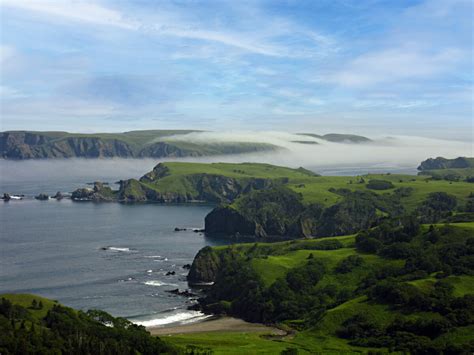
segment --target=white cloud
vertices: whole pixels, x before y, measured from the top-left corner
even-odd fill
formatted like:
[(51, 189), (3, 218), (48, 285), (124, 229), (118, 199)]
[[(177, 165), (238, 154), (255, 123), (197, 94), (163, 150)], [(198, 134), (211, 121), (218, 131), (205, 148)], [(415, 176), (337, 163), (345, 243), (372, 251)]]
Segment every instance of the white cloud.
[(1, 0), (0, 4), (5, 7), (14, 8), (20, 10), (41, 13), (48, 16), (64, 19), (89, 23), (93, 24), (114, 26), (126, 29), (134, 29), (138, 26), (130, 21), (126, 20), (120, 12), (102, 6), (94, 3), (81, 1), (37, 0)]
[(13, 99), (26, 97), (26, 95), (22, 93), (18, 90), (14, 88), (8, 86), (2, 85), (0, 85), (0, 97), (3, 99), (7, 98), (9, 99)]
[(5, 45), (0, 45), (0, 67), (4, 65), (5, 65), (5, 63), (15, 56), (15, 51), (13, 47)]
[(330, 82), (349, 87), (364, 87), (386, 82), (394, 82), (405, 79), (419, 79), (430, 78), (451, 70), (456, 63), (463, 57), (463, 51), (455, 48), (450, 48), (438, 51), (434, 53), (403, 47), (400, 47), (368, 53), (360, 56), (351, 62), (343, 69), (335, 74), (330, 75), (325, 79)]
[[(267, 19), (263, 13), (257, 20), (258, 24), (258, 30), (256, 30), (254, 24), (245, 30), (234, 31), (220, 28), (212, 28), (203, 24), (201, 19), (194, 16), (183, 16), (179, 12), (160, 11), (145, 19), (131, 16), (125, 16), (123, 12), (90, 1), (28, 0), (0, 0), (0, 4), (4, 7), (41, 14), (59, 20), (77, 21), (90, 24), (116, 27), (128, 30), (138, 31), (151, 35), (168, 36), (216, 43), (251, 53), (279, 57), (310, 57), (330, 51), (328, 48), (334, 47), (334, 41), (329, 37), (319, 33), (302, 29), (296, 25), (280, 19)], [(305, 45), (301, 48), (293, 48), (293, 45), (279, 44), (278, 36), (290, 36), (294, 45), (294, 37), (301, 39), (308, 39), (313, 42), (311, 46)], [(277, 41), (271, 41), (274, 37)]]
[(249, 52), (271, 56), (284, 56), (284, 53), (278, 47), (257, 41), (253, 41), (250, 34), (243, 34), (226, 32), (212, 31), (200, 29), (187, 29), (175, 27), (168, 27), (159, 25), (153, 27), (156, 31), (157, 34), (174, 36), (184, 38), (201, 40), (221, 43), (221, 44), (238, 48)]

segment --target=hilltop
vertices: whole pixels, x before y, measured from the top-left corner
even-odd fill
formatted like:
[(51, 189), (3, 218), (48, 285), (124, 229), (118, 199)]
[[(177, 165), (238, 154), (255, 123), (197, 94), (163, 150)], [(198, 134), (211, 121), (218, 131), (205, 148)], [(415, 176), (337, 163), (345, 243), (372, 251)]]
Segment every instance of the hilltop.
[(12, 131), (0, 132), (0, 157), (7, 159), (38, 159), (61, 158), (109, 158), (113, 157), (128, 158), (154, 158), (173, 157), (204, 156), (249, 153), (253, 152), (272, 151), (280, 148), (274, 145), (265, 143), (239, 142), (207, 143), (195, 143), (169, 139), (173, 136), (179, 136), (199, 131), (187, 130), (144, 130), (119, 133), (95, 133), (91, 134), (60, 132)]

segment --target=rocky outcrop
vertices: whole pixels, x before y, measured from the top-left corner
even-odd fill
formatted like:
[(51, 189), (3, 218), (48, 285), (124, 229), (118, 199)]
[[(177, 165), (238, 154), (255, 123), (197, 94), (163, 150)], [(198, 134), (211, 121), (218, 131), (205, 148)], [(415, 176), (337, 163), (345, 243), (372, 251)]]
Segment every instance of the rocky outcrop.
[(301, 196), (295, 192), (283, 186), (279, 186), (270, 189), (260, 190), (245, 194), (233, 204), (229, 206), (221, 206), (216, 208), (207, 215), (205, 219), (205, 227), (206, 233), (213, 234), (239, 235), (246, 236), (253, 236), (257, 238), (274, 238), (305, 237), (304, 223), (299, 223), (299, 219), (305, 208), (301, 200)]
[[(256, 235), (257, 230), (257, 226), (256, 222), (248, 219), (235, 209), (228, 206), (223, 207), (221, 206), (212, 210), (205, 218), (205, 229), (206, 233), (217, 234), (235, 235), (237, 233), (244, 235), (248, 235), (252, 236)], [(264, 233), (260, 227), (258, 230), (259, 234), (263, 235)]]
[(95, 182), (93, 188), (80, 188), (75, 190), (71, 195), (71, 199), (75, 201), (84, 201), (105, 202), (111, 202), (117, 200), (116, 193), (108, 186), (100, 182)]
[(218, 255), (211, 247), (207, 246), (200, 250), (194, 259), (187, 277), (188, 283), (192, 285), (212, 284), (215, 280), (220, 264), (220, 260)]

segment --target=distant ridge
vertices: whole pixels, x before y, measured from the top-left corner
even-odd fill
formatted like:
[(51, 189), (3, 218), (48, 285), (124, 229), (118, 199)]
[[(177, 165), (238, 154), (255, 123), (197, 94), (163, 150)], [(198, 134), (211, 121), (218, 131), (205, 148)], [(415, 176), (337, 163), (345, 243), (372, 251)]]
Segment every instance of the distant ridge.
[(273, 144), (248, 142), (196, 143), (184, 141), (173, 141), (163, 139), (167, 137), (186, 134), (201, 131), (189, 130), (144, 130), (119, 133), (95, 133), (91, 134), (59, 132), (19, 131), (8, 131), (0, 133), (0, 158), (20, 160), (27, 159), (74, 158), (110, 158), (114, 157), (129, 158), (154, 158), (175, 157), (204, 156), (234, 154), (268, 151), (281, 149)]

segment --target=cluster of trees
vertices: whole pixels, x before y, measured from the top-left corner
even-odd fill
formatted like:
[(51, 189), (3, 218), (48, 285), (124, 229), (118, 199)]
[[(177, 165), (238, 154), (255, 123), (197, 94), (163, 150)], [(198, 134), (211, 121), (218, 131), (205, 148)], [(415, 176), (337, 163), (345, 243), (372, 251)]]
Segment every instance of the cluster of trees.
[(314, 314), (309, 318), (314, 319), (319, 318), (326, 308), (347, 299), (348, 294), (342, 295), (336, 287), (330, 286), (320, 288), (316, 287), (326, 272), (324, 264), (310, 255), (305, 264), (299, 267), (292, 269), (283, 277), (274, 282), (270, 287), (266, 287), (258, 274), (252, 267), (247, 258), (231, 248), (221, 254), (221, 266), (215, 284), (208, 292), (205, 298), (200, 301), (205, 310), (216, 313), (225, 313), (235, 315), (252, 322), (277, 322), (287, 320), (308, 318), (308, 311), (313, 310)]
[[(431, 290), (426, 292), (412, 285), (400, 281), (393, 278), (389, 278), (380, 282), (369, 291), (369, 299), (375, 302), (387, 304), (396, 310), (400, 311), (393, 321), (387, 323), (376, 317), (376, 314), (359, 313), (346, 320), (337, 332), (338, 336), (349, 339), (351, 344), (368, 347), (385, 347), (395, 351), (423, 353), (427, 354), (442, 353), (462, 353), (474, 350), (474, 342), (466, 342), (454, 341), (448, 337), (442, 342), (436, 341), (436, 338), (453, 330), (457, 327), (464, 327), (474, 323), (474, 295), (467, 295), (460, 297), (453, 297), (453, 287), (448, 283), (442, 280), (436, 282)], [(423, 312), (421, 316), (409, 317), (404, 314)]]
[(451, 215), (455, 210), (457, 205), (457, 201), (456, 197), (451, 195), (444, 192), (435, 192), (429, 194), (425, 201), (421, 203), (416, 212), (420, 219), (424, 223), (435, 223)]
[(372, 179), (367, 183), (366, 187), (370, 189), (377, 190), (386, 190), (394, 188), (394, 186), (392, 182), (386, 180)]
[[(0, 305), (0, 354), (7, 354), (153, 354), (166, 353), (173, 354), (179, 351), (158, 338), (151, 336), (144, 327), (136, 325), (123, 318), (115, 318), (103, 311), (90, 311), (86, 313), (78, 311), (56, 304), (49, 310), (44, 318), (40, 319), (34, 316), (29, 309), (16, 304), (12, 304), (8, 299), (2, 298)], [(40, 302), (37, 302), (34, 309), (38, 309)]]
[(399, 272), (403, 274), (415, 273), (419, 275), (423, 273), (427, 274), (442, 271), (445, 275), (454, 274), (474, 274), (474, 237), (470, 237), (469, 232), (459, 230), (449, 225), (438, 227), (431, 225), (426, 233), (420, 233), (420, 225), (417, 217), (408, 217), (400, 219), (386, 221), (377, 227), (360, 233), (356, 237), (356, 247), (360, 252), (376, 253), (384, 258), (405, 260), (405, 265)]

